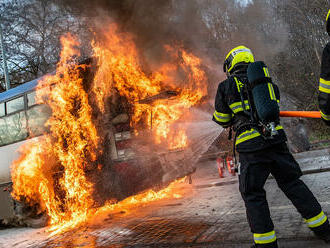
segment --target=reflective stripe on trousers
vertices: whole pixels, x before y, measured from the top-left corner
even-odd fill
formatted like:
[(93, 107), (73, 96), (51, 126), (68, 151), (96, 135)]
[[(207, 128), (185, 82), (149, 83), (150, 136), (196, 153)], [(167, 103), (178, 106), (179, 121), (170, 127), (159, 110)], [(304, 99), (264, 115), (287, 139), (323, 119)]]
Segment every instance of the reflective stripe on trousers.
[(320, 226), (325, 222), (326, 222), (327, 218), (327, 217), (322, 210), (321, 213), (314, 217), (309, 219), (304, 219), (304, 220), (308, 225), (308, 227), (313, 228)]
[(276, 241), (276, 237), (274, 229), (273, 231), (265, 233), (259, 234), (255, 233), (253, 234), (254, 238), (254, 242), (257, 244), (266, 244), (271, 243)]

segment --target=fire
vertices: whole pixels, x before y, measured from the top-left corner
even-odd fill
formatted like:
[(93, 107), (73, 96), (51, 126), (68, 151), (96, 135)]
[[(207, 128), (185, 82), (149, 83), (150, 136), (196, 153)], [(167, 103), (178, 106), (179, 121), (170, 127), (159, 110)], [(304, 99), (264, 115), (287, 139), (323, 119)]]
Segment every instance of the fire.
[[(89, 66), (77, 64), (76, 58), (80, 57), (79, 42), (69, 34), (61, 39), (62, 47), (61, 58), (57, 66), (56, 73), (48, 76), (38, 83), (37, 101), (48, 105), (52, 110), (52, 115), (47, 122), (50, 132), (37, 140), (28, 143), (21, 148), (22, 156), (12, 165), (13, 195), (15, 199), (39, 205), (41, 210), (46, 212), (49, 217), (49, 224), (53, 226), (52, 230), (58, 232), (74, 227), (85, 221), (99, 211), (119, 209), (141, 204), (165, 198), (176, 198), (181, 196), (175, 192), (173, 184), (163, 190), (156, 192), (151, 190), (136, 196), (130, 197), (122, 202), (113, 204), (109, 203), (97, 210), (93, 195), (95, 190), (93, 184), (86, 175), (86, 171), (91, 168), (95, 170), (103, 166), (98, 163), (103, 151), (99, 148), (102, 142), (101, 133), (93, 119), (93, 108), (97, 107), (100, 112), (106, 112), (107, 107), (106, 103), (114, 91), (118, 91), (133, 107), (131, 122), (132, 127), (138, 126), (141, 121), (145, 123), (146, 127), (152, 129), (155, 144), (163, 144), (170, 149), (177, 149), (187, 146), (188, 139), (183, 125), (173, 125), (181, 120), (193, 105), (197, 104), (207, 93), (207, 79), (205, 73), (201, 68), (201, 60), (193, 54), (186, 51), (180, 46), (167, 46), (166, 49), (172, 62), (161, 66), (152, 73), (146, 73), (139, 60), (139, 54), (131, 35), (119, 31), (114, 23), (104, 35), (104, 40), (92, 42), (93, 52), (93, 57), (97, 62), (97, 70), (89, 90), (84, 87), (82, 74)], [(159, 94), (165, 90), (174, 90), (177, 94), (174, 99), (159, 99), (150, 104), (141, 103), (140, 100)]]
[[(182, 194), (177, 192), (177, 187), (186, 180), (186, 177), (174, 181), (167, 187), (161, 190), (157, 191), (152, 190), (148, 190), (139, 194), (129, 197), (124, 200), (117, 203), (110, 201), (102, 207), (95, 209), (90, 209), (87, 216), (87, 221), (89, 220), (93, 221), (94, 217), (104, 213), (108, 214), (112, 212), (123, 211), (127, 212), (132, 209), (154, 202), (161, 200), (172, 199), (177, 199), (182, 198)], [(63, 223), (59, 223), (50, 227), (49, 230), (52, 236), (65, 231), (81, 223), (81, 218), (77, 220), (68, 221)]]
[[(192, 106), (199, 102), (207, 92), (207, 78), (204, 71), (201, 68), (201, 63), (200, 59), (191, 53), (186, 52), (183, 48), (167, 46), (166, 49), (173, 61), (181, 61), (178, 63), (164, 64), (159, 69), (154, 71), (151, 75), (147, 75), (142, 69), (137, 50), (132, 36), (126, 33), (120, 33), (116, 25), (112, 24), (106, 33), (102, 42), (93, 42), (94, 57), (97, 57), (99, 69), (95, 77), (94, 85), (94, 89), (95, 94), (98, 98), (98, 105), (100, 109), (104, 110), (104, 100), (111, 91), (111, 87), (117, 89), (121, 95), (125, 96), (134, 107), (131, 123), (133, 127), (147, 116), (152, 116), (152, 121), (147, 122), (147, 127), (152, 129), (156, 144), (173, 140), (167, 144), (170, 149), (184, 147), (187, 145), (187, 139), (183, 128), (180, 132), (180, 142), (169, 137), (171, 130), (171, 125), (181, 118), (185, 112)], [(156, 100), (152, 105), (139, 103), (139, 100), (161, 93), (166, 88), (180, 91), (175, 101), (163, 100)], [(179, 70), (184, 71), (187, 76), (182, 80), (178, 80), (178, 76), (174, 73)]]
[(175, 134), (177, 135), (171, 135), (170, 138), (170, 147), (168, 147), (172, 150), (178, 149), (186, 146), (187, 144), (187, 137), (183, 129), (181, 130), (177, 130), (179, 131)]
[(182, 197), (183, 196), (175, 191), (175, 190), (178, 185), (186, 180), (186, 178), (182, 178), (177, 180), (173, 182), (166, 188), (159, 191), (149, 190), (140, 194), (133, 196), (129, 197), (122, 201), (114, 204), (110, 202), (103, 207), (99, 208), (96, 212), (96, 214), (98, 214), (104, 212), (114, 211), (121, 210), (127, 210), (138, 207), (144, 204), (149, 203), (160, 200), (176, 198), (177, 199)]
[(70, 223), (70, 225), (86, 220), (87, 214), (93, 205), (92, 195), (93, 185), (86, 179), (84, 169), (96, 160), (98, 144), (99, 139), (91, 117), (91, 108), (88, 102), (88, 97), (82, 86), (82, 79), (79, 72), (86, 66), (78, 66), (72, 58), (79, 55), (78, 43), (70, 34), (61, 39), (62, 46), (61, 59), (58, 64), (56, 74), (47, 77), (38, 83), (38, 87), (42, 89), (37, 92), (38, 103), (44, 103), (50, 106), (53, 114), (46, 124), (50, 129), (50, 134), (46, 134), (42, 139), (23, 147), (23, 156), (14, 163), (12, 177), (14, 183), (13, 188), (13, 195), (18, 201), (22, 197), (37, 201), (47, 213), (49, 217), (51, 225), (62, 223)]

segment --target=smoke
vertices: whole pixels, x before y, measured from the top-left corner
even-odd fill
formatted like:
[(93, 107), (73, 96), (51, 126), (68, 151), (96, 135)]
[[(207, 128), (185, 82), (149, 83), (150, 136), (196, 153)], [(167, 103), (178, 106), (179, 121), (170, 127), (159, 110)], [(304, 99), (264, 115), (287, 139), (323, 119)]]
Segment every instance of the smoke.
[(270, 5), (269, 1), (245, 1), (243, 5), (241, 1), (217, 0), (99, 0), (92, 1), (86, 0), (77, 1), (72, 0), (58, 0), (57, 4), (70, 10), (76, 16), (80, 17), (93, 32), (93, 37), (101, 41), (104, 39), (103, 34), (109, 23), (116, 22), (122, 32), (128, 32), (133, 35), (135, 43), (139, 50), (139, 59), (145, 71), (149, 72), (171, 59), (164, 47), (168, 45), (176, 45), (183, 46), (185, 50), (191, 51), (202, 59), (208, 79), (208, 103), (212, 104), (215, 96), (218, 83), (225, 79), (226, 75), (222, 71), (222, 63), (227, 53), (234, 47), (242, 44), (252, 49), (256, 60), (263, 60), (269, 65), (272, 73), (272, 65), (274, 56), (282, 51), (287, 43), (287, 26), (274, 14), (274, 6)]
[[(274, 9), (268, 1), (245, 1), (243, 5), (241, 1), (217, 0), (99, 0), (92, 1), (86, 0), (79, 1), (70, 0), (58, 0), (57, 4), (70, 10), (76, 16), (80, 17), (93, 32), (93, 37), (101, 41), (104, 39), (103, 34), (109, 23), (116, 22), (122, 32), (128, 32), (133, 35), (140, 54), (139, 59), (145, 71), (150, 72), (155, 68), (171, 59), (164, 47), (168, 45), (176, 45), (183, 46), (185, 50), (191, 51), (202, 59), (208, 79), (208, 104), (213, 106), (213, 100), (215, 96), (218, 83), (225, 79), (226, 75), (222, 71), (222, 63), (227, 53), (234, 47), (242, 44), (252, 49), (256, 60), (264, 60), (267, 64), (272, 65), (273, 57), (282, 51), (287, 42), (287, 27), (280, 19), (275, 16)], [(269, 67), (272, 73), (272, 66)]]
[(86, 0), (79, 1), (68, 0), (59, 0), (55, 3), (61, 6), (70, 9), (73, 14), (83, 19), (93, 31), (93, 35), (102, 40), (102, 35), (110, 22), (116, 22), (122, 31), (133, 34), (136, 44), (140, 51), (141, 61), (147, 65), (146, 70), (152, 70), (169, 59), (163, 45), (180, 45), (202, 58), (208, 74), (210, 99), (214, 99), (217, 83), (226, 78), (222, 70), (222, 63), (227, 53), (234, 47), (242, 44), (251, 48), (258, 59), (271, 62), (272, 57), (285, 47), (287, 36), (286, 26), (274, 16), (273, 7), (266, 1), (246, 1), (243, 5), (241, 1), (215, 0), (99, 0), (92, 1)]
[(215, 96), (218, 83), (225, 79), (226, 75), (222, 71), (222, 63), (227, 53), (234, 47), (240, 45), (245, 45), (253, 51), (256, 60), (263, 60), (269, 65), (272, 73), (273, 58), (284, 49), (287, 43), (287, 26), (274, 14), (274, 8), (269, 1), (245, 1), (243, 5), (241, 1), (217, 0), (99, 0), (92, 1), (86, 0), (79, 1), (70, 0), (58, 0), (57, 5), (70, 9), (72, 13), (82, 19), (93, 32), (93, 37), (101, 41), (104, 39), (103, 34), (109, 23), (116, 22), (122, 32), (128, 32), (133, 35), (135, 43), (139, 50), (139, 60), (146, 72), (151, 72), (160, 65), (171, 59), (164, 47), (168, 45), (178, 45), (202, 58), (204, 68), (208, 79), (208, 105), (213, 105), (213, 100)]
[(71, 9), (74, 14), (87, 18), (93, 24), (97, 23), (96, 27), (106, 26), (106, 22), (109, 17), (122, 27), (121, 29), (135, 34), (139, 45), (145, 48), (156, 45), (160, 46), (175, 41), (193, 42), (198, 37), (202, 37), (206, 30), (205, 25), (199, 16), (200, 6), (197, 1), (183, 1), (161, 0), (154, 1), (152, 0), (115, 0), (107, 1), (103, 0), (89, 1), (86, 0), (80, 1), (65, 0), (57, 2)]
[(164, 45), (181, 45), (194, 51), (197, 55), (202, 56), (207, 46), (209, 33), (207, 26), (201, 17), (201, 14), (199, 1), (191, 0), (193, 1), (151, 0), (113, 0), (109, 1), (103, 0), (89, 1), (85, 0), (81, 1), (64, 0), (60, 0), (56, 3), (70, 9), (72, 13), (84, 19), (97, 37), (102, 41), (102, 35), (108, 23), (115, 22), (123, 32), (128, 32), (134, 35), (135, 42), (140, 51), (142, 58), (146, 59), (148, 64), (152, 66), (156, 66), (167, 60), (167, 54), (164, 49)]

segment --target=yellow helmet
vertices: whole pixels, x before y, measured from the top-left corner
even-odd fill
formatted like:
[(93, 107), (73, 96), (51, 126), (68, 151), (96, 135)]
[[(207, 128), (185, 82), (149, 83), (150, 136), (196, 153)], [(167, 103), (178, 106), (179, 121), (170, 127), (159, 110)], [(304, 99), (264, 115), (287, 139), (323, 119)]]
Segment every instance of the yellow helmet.
[(330, 35), (330, 20), (329, 19), (330, 15), (330, 11), (329, 9), (326, 19), (326, 29), (329, 35)]
[(224, 62), (223, 68), (224, 72), (231, 74), (236, 65), (243, 63), (247, 63), (246, 64), (254, 62), (254, 57), (250, 49), (244, 46), (238, 46), (231, 50), (227, 55)]

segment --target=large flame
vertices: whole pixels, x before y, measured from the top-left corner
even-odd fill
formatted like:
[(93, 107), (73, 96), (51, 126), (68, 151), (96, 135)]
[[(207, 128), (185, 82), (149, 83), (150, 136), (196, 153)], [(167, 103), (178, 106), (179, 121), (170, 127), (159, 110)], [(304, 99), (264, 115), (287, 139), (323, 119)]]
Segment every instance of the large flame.
[[(80, 56), (79, 49), (79, 44), (73, 36), (67, 35), (61, 39), (62, 46), (61, 59), (57, 66), (56, 73), (45, 78), (38, 83), (37, 102), (49, 105), (52, 110), (52, 116), (47, 122), (50, 132), (37, 140), (29, 142), (21, 148), (22, 157), (13, 163), (12, 173), (14, 198), (32, 204), (39, 204), (41, 210), (45, 211), (49, 217), (49, 224), (56, 227), (52, 230), (64, 230), (68, 227), (73, 227), (85, 221), (96, 212), (93, 196), (94, 189), (93, 184), (86, 176), (86, 169), (91, 168), (96, 168), (100, 165), (98, 159), (102, 152), (99, 146), (102, 140), (92, 117), (92, 108), (91, 95), (100, 111), (106, 111), (106, 101), (115, 90), (125, 97), (133, 107), (131, 126), (135, 127), (142, 120), (148, 128), (152, 128), (154, 140), (157, 144), (164, 143), (170, 149), (184, 148), (188, 141), (183, 125), (172, 126), (188, 112), (190, 107), (198, 103), (207, 92), (207, 86), (205, 73), (201, 68), (201, 62), (199, 58), (184, 50), (181, 46), (165, 47), (173, 63), (164, 64), (149, 74), (144, 72), (132, 37), (126, 33), (120, 33), (117, 26), (113, 24), (105, 34), (102, 42), (93, 42), (93, 56), (97, 62), (97, 69), (90, 91), (84, 88), (82, 75), (88, 65), (78, 65), (76, 59)], [(114, 205), (108, 203), (104, 209), (111, 209), (168, 197), (176, 197), (172, 186), (158, 193), (150, 191), (139, 196), (133, 197), (123, 203)], [(174, 100), (159, 99), (150, 104), (139, 103), (144, 98), (151, 97), (169, 89), (176, 91), (177, 95)], [(178, 77), (177, 70), (183, 75)], [(152, 116), (152, 125), (151, 118), (144, 116)]]
[[(104, 111), (104, 100), (111, 92), (111, 88), (117, 89), (121, 95), (125, 96), (134, 107), (134, 111), (131, 124), (133, 127), (143, 119), (152, 115), (152, 121), (147, 122), (147, 127), (152, 128), (156, 143), (168, 142), (169, 148), (174, 148), (185, 147), (187, 144), (187, 138), (183, 129), (179, 132), (173, 130), (172, 137), (168, 137), (171, 130), (171, 125), (181, 117), (192, 106), (199, 102), (203, 96), (207, 94), (207, 79), (205, 73), (201, 68), (201, 62), (199, 58), (177, 46), (175, 48), (170, 46), (166, 47), (169, 55), (176, 63), (162, 65), (158, 70), (154, 70), (151, 75), (146, 75), (141, 68), (138, 53), (132, 38), (129, 34), (119, 32), (117, 26), (113, 24), (105, 34), (102, 42), (93, 42), (94, 55), (98, 60), (99, 69), (95, 77), (94, 91), (98, 98), (98, 105)], [(154, 101), (152, 105), (139, 103), (139, 100), (158, 94), (166, 87), (174, 90), (178, 90), (179, 96), (177, 96), (175, 101), (161, 100)], [(185, 76), (184, 80), (179, 80), (175, 72), (182, 70)]]
[(93, 185), (86, 180), (84, 170), (87, 165), (94, 162), (97, 156), (98, 138), (96, 130), (91, 117), (91, 108), (88, 102), (88, 97), (82, 86), (82, 80), (80, 73), (86, 66), (78, 66), (72, 58), (79, 56), (78, 43), (72, 36), (68, 35), (61, 39), (62, 46), (61, 59), (58, 64), (56, 74), (47, 77), (39, 82), (38, 86), (41, 90), (37, 91), (37, 98), (39, 103), (44, 103), (50, 106), (52, 110), (52, 116), (47, 122), (51, 132), (36, 142), (30, 142), (22, 148), (23, 156), (14, 163), (12, 177), (14, 183), (13, 194), (16, 199), (24, 197), (37, 202), (46, 210), (52, 225), (71, 221), (80, 222), (86, 219), (88, 211), (93, 205), (92, 195)]

